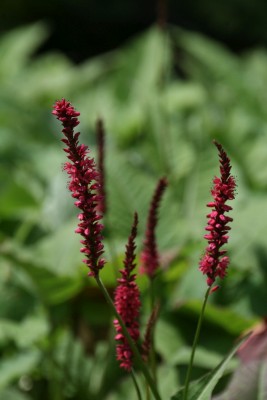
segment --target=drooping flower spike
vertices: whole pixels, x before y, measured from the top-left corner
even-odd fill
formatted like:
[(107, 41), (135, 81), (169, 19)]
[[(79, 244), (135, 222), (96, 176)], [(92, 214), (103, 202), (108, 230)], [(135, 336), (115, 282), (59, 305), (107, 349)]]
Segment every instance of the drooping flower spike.
[(88, 147), (78, 142), (80, 132), (74, 132), (74, 128), (79, 124), (78, 116), (80, 115), (68, 101), (63, 99), (56, 102), (52, 112), (63, 125), (62, 133), (66, 137), (60, 140), (67, 146), (64, 149), (70, 162), (64, 163), (64, 168), (70, 177), (70, 180), (68, 185), (69, 189), (72, 193), (72, 197), (76, 199), (75, 204), (81, 211), (78, 216), (79, 222), (78, 227), (75, 231), (83, 236), (81, 252), (85, 254), (86, 258), (82, 261), (90, 268), (89, 276), (98, 276), (99, 270), (103, 268), (105, 261), (101, 257), (103, 253), (102, 234), (103, 225), (99, 222), (101, 219), (101, 214), (97, 212), (97, 204), (101, 201), (99, 185), (99, 175), (93, 158), (88, 157)]
[(218, 142), (214, 141), (214, 143), (218, 150), (220, 159), (220, 178), (216, 176), (213, 180), (214, 185), (211, 191), (214, 200), (206, 205), (212, 209), (211, 211), (207, 216), (208, 220), (208, 224), (205, 229), (209, 232), (203, 237), (208, 241), (208, 245), (206, 251), (199, 264), (199, 268), (203, 274), (207, 275), (207, 282), (208, 286), (212, 285), (217, 277), (224, 278), (226, 274), (229, 263), (229, 257), (226, 255), (227, 251), (220, 248), (227, 243), (229, 238), (228, 233), (230, 229), (229, 222), (233, 222), (233, 219), (225, 214), (233, 208), (225, 203), (235, 198), (235, 193), (236, 185), (235, 178), (230, 174), (231, 169), (230, 160), (222, 147)]
[(154, 276), (159, 266), (159, 256), (157, 247), (156, 236), (155, 232), (158, 219), (158, 211), (161, 200), (168, 183), (166, 178), (162, 178), (158, 181), (150, 206), (147, 222), (145, 237), (143, 244), (143, 249), (141, 253), (140, 260), (140, 272), (148, 275), (151, 280)]
[[(120, 270), (122, 277), (118, 279), (118, 285), (115, 291), (115, 299), (114, 301), (117, 312), (121, 317), (130, 335), (134, 342), (137, 342), (140, 334), (139, 329), (139, 312), (141, 304), (140, 301), (140, 293), (137, 285), (135, 281), (136, 275), (131, 273), (135, 267), (135, 248), (136, 250), (135, 240), (137, 232), (138, 215), (135, 212), (133, 224), (126, 248), (124, 263), (124, 269)], [(121, 367), (127, 371), (131, 370), (133, 362), (133, 353), (124, 335), (121, 327), (117, 319), (113, 321), (117, 334), (116, 332), (115, 340), (119, 342), (116, 347), (117, 357)]]

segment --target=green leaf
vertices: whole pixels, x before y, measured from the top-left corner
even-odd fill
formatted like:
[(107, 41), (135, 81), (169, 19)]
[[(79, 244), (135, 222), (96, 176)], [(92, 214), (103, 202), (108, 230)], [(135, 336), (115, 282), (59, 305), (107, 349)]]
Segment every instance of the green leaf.
[(0, 42), (0, 57), (1, 61), (0, 66), (0, 83), (3, 78), (8, 76), (12, 76), (19, 72), (23, 67), (25, 67), (30, 55), (34, 52), (47, 36), (47, 31), (44, 25), (40, 23), (36, 23), (29, 26), (19, 28), (10, 32), (3, 37)]
[(11, 248), (5, 251), (4, 257), (8, 260), (11, 261), (14, 268), (20, 267), (21, 271), (23, 271), (31, 282), (30, 287), (31, 291), (35, 293), (37, 297), (41, 297), (43, 301), (51, 304), (55, 304), (63, 302), (72, 297), (74, 294), (78, 293), (83, 286), (83, 275), (78, 273), (78, 269), (74, 271), (72, 277), (65, 274), (58, 275), (57, 271), (53, 272), (46, 268), (42, 267), (35, 263), (35, 257), (29, 256), (29, 254), (24, 254), (23, 250), (15, 247), (13, 247), (14, 243)]
[(18, 378), (33, 371), (33, 369), (37, 366), (40, 361), (40, 352), (37, 350), (31, 350), (19, 353), (9, 357), (8, 359), (2, 359), (0, 362), (0, 389), (6, 386), (13, 381)]
[(28, 347), (39, 341), (48, 334), (49, 330), (48, 322), (42, 314), (37, 316), (31, 316), (27, 317), (22, 321), (19, 324), (9, 320), (0, 319), (0, 342), (10, 340), (14, 341), (19, 348), (23, 348)]
[[(55, 377), (60, 383), (64, 382), (64, 391), (66, 396), (74, 393), (87, 394), (89, 398), (90, 377), (92, 372), (93, 364), (92, 358), (86, 355), (82, 342), (74, 338), (68, 329), (58, 335), (53, 351), (53, 359), (54, 363), (51, 367), (49, 371), (51, 375), (50, 380), (55, 372)], [(52, 372), (55, 367), (56, 371)]]
[(219, 395), (214, 397), (214, 400), (234, 400), (238, 399), (247, 400), (265, 400), (267, 397), (267, 360), (253, 360), (253, 361), (242, 365), (237, 369), (232, 378), (227, 389), (223, 393)]
[(173, 363), (175, 356), (179, 350), (184, 344), (182, 336), (178, 331), (176, 326), (161, 319), (156, 323), (155, 334), (155, 346), (160, 355), (169, 363)]
[(179, 375), (176, 369), (171, 366), (167, 364), (159, 366), (159, 367), (157, 371), (158, 375), (160, 378), (158, 381), (159, 388), (159, 392), (165, 396), (161, 396), (163, 400), (169, 398), (175, 392), (175, 388), (177, 388), (177, 380), (179, 380)]
[[(194, 361), (194, 366), (196, 367), (203, 368), (209, 370), (214, 369), (218, 364), (221, 361), (222, 355), (216, 352), (210, 351), (203, 347), (198, 346), (195, 354)], [(170, 360), (173, 365), (188, 365), (189, 363), (191, 352), (191, 347), (184, 346), (174, 354)], [(237, 364), (235, 360), (231, 360), (227, 367), (227, 372), (232, 372), (236, 368)]]
[(59, 385), (66, 398), (93, 399), (104, 399), (107, 391), (113, 387), (119, 371), (115, 357), (113, 345), (109, 347), (107, 343), (99, 341), (95, 347), (93, 356), (89, 356), (86, 352), (83, 344), (78, 338), (74, 338), (72, 333), (67, 329), (58, 333), (53, 348), (53, 359), (52, 363), (48, 362), (48, 371), (49, 379), (51, 379)]
[(72, 297), (77, 293), (78, 293), (83, 286), (83, 280), (81, 275), (76, 274), (75, 277), (64, 276), (60, 276), (56, 275), (44, 268), (41, 268), (37, 266), (29, 265), (25, 268), (33, 280), (37, 288), (39, 293), (44, 300), (51, 304), (56, 304), (61, 303)]
[(66, 223), (49, 235), (40, 240), (32, 250), (35, 259), (41, 260), (41, 265), (56, 274), (64, 276), (73, 276), (77, 275), (77, 268), (81, 263), (83, 258), (79, 251), (81, 246), (79, 240), (79, 236), (74, 231), (77, 225), (77, 219), (72, 219)]
[(27, 394), (23, 393), (17, 389), (13, 388), (5, 388), (4, 390), (0, 390), (0, 398), (6, 400), (31, 400), (32, 398)]
[[(183, 82), (175, 82), (171, 85), (168, 85), (162, 98), (162, 106), (171, 114), (177, 112), (181, 110), (191, 110), (193, 111), (198, 110), (197, 108), (206, 102), (206, 93), (202, 85), (195, 83)], [(182, 154), (179, 155), (182, 156)]]
[(31, 212), (37, 209), (38, 205), (37, 201), (33, 198), (32, 194), (25, 185), (21, 183), (19, 184), (13, 181), (9, 177), (9, 182), (5, 186), (1, 188), (0, 205), (0, 212), (3, 217), (11, 217), (15, 218), (17, 216), (24, 216), (26, 212)]
[[(191, 383), (189, 387), (189, 391), (188, 400), (210, 400), (211, 398), (212, 392), (221, 377), (222, 377), (225, 370), (238, 348), (244, 340), (246, 340), (248, 335), (240, 340), (218, 366), (211, 372), (206, 375), (202, 378), (198, 380)], [(171, 400), (183, 400), (183, 394), (184, 390), (182, 387), (175, 395), (171, 397)]]
[[(245, 318), (237, 312), (230, 309), (226, 307), (223, 308), (214, 304), (207, 304), (205, 312), (205, 321), (209, 321), (209, 322), (222, 328), (231, 334), (236, 335), (241, 334), (245, 330), (249, 328), (258, 321), (257, 319), (252, 317), (250, 318)], [(190, 300), (180, 309), (187, 313), (194, 313), (197, 315), (199, 315), (201, 308), (201, 300)]]

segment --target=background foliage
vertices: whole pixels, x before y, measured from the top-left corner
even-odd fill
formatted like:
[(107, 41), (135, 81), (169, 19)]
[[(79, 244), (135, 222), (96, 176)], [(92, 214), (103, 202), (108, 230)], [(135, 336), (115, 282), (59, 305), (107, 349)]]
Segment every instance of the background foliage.
[[(46, 26), (39, 23), (12, 31), (1, 37), (0, 44), (0, 257), (1, 261), (0, 278), (0, 382), (1, 398), (15, 400), (49, 399), (54, 400), (66, 399), (115, 400), (136, 398), (130, 393), (128, 378), (122, 374), (115, 361), (111, 316), (92, 279), (88, 278), (79, 253), (79, 239), (73, 232), (76, 226), (76, 212), (66, 186), (66, 175), (61, 171), (65, 158), (60, 141), (59, 126), (51, 115), (51, 107), (55, 100), (62, 97), (69, 99), (81, 113), (82, 138), (95, 153), (95, 121), (98, 116), (104, 117), (107, 134), (107, 187), (109, 208), (106, 224), (106, 256), (109, 261), (102, 276), (109, 289), (113, 291), (130, 227), (133, 211), (138, 211), (140, 217), (139, 250), (143, 234), (149, 202), (158, 178), (166, 174), (170, 184), (162, 205), (158, 230), (158, 240), (162, 255), (163, 272), (159, 279), (159, 295), (162, 305), (161, 315), (156, 332), (156, 346), (160, 361), (161, 391), (167, 400), (183, 382), (195, 325), (205, 289), (205, 280), (196, 268), (204, 247), (205, 205), (210, 198), (209, 191), (213, 176), (218, 173), (217, 153), (212, 143), (213, 137), (222, 143), (231, 158), (238, 183), (238, 196), (234, 203), (234, 220), (230, 243), (231, 265), (227, 278), (208, 306), (194, 373), (195, 378), (216, 366), (231, 347), (235, 338), (266, 314), (266, 250), (267, 222), (265, 218), (267, 168), (266, 159), (267, 138), (266, 97), (267, 54), (265, 50), (256, 49), (238, 57), (210, 39), (170, 26), (166, 32), (154, 26), (117, 49), (75, 65), (61, 53), (51, 52), (36, 57), (36, 52), (47, 36)], [(140, 278), (139, 283), (145, 297), (147, 285), (145, 278)], [(228, 369), (228, 374), (237, 364), (231, 363)], [(147, 310), (144, 303), (144, 325)]]

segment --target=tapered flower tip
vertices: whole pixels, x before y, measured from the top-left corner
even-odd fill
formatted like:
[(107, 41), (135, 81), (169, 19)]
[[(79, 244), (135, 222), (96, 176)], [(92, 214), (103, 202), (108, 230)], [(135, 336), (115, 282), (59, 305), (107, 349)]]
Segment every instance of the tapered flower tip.
[(57, 100), (53, 106), (52, 114), (57, 115), (65, 113), (67, 116), (71, 116), (75, 117), (80, 116), (80, 112), (76, 111), (69, 101), (65, 100), (67, 99), (62, 98), (62, 100)]
[(76, 127), (80, 122), (79, 121), (77, 117), (81, 114), (80, 113), (74, 109), (70, 102), (63, 98), (64, 99), (56, 101), (53, 107), (52, 114), (56, 116), (58, 120), (60, 120), (65, 128), (67, 127), (72, 128)]

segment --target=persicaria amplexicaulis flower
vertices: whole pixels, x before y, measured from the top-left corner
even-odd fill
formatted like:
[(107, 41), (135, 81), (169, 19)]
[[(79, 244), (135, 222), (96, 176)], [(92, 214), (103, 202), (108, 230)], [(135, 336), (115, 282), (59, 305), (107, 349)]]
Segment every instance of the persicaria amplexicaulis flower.
[(217, 277), (221, 278), (225, 277), (227, 268), (229, 263), (229, 258), (226, 254), (226, 250), (222, 250), (221, 247), (228, 242), (229, 237), (228, 233), (231, 228), (228, 224), (234, 220), (225, 214), (233, 208), (225, 203), (229, 200), (233, 200), (235, 197), (236, 182), (234, 177), (230, 173), (231, 169), (230, 160), (220, 144), (214, 141), (219, 153), (220, 161), (220, 178), (216, 176), (213, 180), (214, 185), (211, 191), (214, 200), (206, 205), (213, 210), (207, 215), (208, 221), (208, 226), (205, 228), (208, 232), (204, 237), (208, 242), (205, 254), (201, 260), (200, 259), (199, 268), (203, 274), (207, 274), (207, 282), (208, 286), (212, 285)]
[(70, 103), (64, 99), (56, 102), (52, 112), (63, 125), (62, 133), (66, 137), (60, 140), (67, 146), (64, 149), (70, 162), (64, 163), (64, 168), (70, 177), (70, 180), (68, 185), (69, 189), (72, 193), (72, 197), (76, 199), (75, 204), (81, 211), (77, 218), (81, 221), (75, 231), (83, 236), (81, 252), (85, 254), (86, 258), (82, 261), (89, 267), (90, 271), (89, 275), (96, 276), (99, 274), (99, 270), (104, 267), (105, 261), (101, 257), (103, 253), (102, 234), (103, 225), (99, 222), (101, 219), (101, 214), (97, 212), (97, 204), (101, 201), (99, 185), (99, 175), (93, 158), (88, 157), (89, 150), (87, 146), (78, 142), (80, 132), (74, 132), (74, 128), (80, 123), (77, 117), (81, 114), (76, 111)]
[(161, 178), (158, 182), (150, 206), (147, 222), (145, 237), (143, 244), (143, 249), (141, 253), (140, 260), (140, 273), (145, 273), (151, 278), (153, 278), (159, 266), (159, 256), (157, 247), (156, 236), (155, 232), (158, 219), (158, 211), (161, 199), (165, 190), (167, 186), (167, 178)]
[[(140, 334), (139, 329), (139, 313), (141, 304), (140, 301), (140, 293), (137, 285), (135, 281), (136, 275), (131, 273), (135, 267), (135, 248), (136, 250), (135, 240), (137, 232), (138, 215), (135, 212), (132, 229), (126, 247), (126, 252), (124, 262), (124, 268), (120, 272), (122, 277), (118, 279), (118, 285), (115, 291), (115, 306), (118, 313), (121, 317), (130, 335), (135, 343), (138, 339)], [(121, 367), (127, 371), (131, 371), (133, 360), (133, 354), (127, 340), (123, 334), (122, 329), (117, 319), (113, 321), (117, 334), (116, 332), (115, 340), (119, 342), (116, 347), (117, 357)]]

